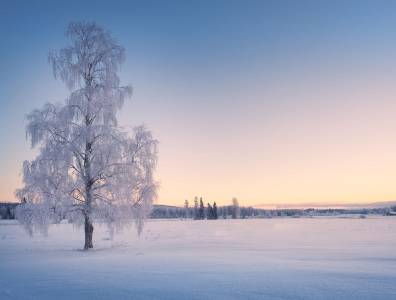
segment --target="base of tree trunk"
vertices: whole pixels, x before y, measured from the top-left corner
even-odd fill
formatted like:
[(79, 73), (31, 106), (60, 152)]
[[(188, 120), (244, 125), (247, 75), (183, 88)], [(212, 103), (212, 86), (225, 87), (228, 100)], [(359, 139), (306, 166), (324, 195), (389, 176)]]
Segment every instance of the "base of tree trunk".
[(94, 228), (91, 221), (90, 221), (88, 217), (85, 217), (85, 241), (84, 250), (89, 250), (87, 249), (93, 248), (92, 237), (93, 239), (93, 232)]

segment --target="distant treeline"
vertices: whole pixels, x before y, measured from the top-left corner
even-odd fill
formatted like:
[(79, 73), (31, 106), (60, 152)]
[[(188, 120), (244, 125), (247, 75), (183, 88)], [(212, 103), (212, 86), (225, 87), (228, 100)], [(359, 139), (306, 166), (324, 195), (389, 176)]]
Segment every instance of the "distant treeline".
[(15, 219), (15, 208), (17, 207), (18, 203), (0, 203), (0, 219)]
[(216, 202), (204, 204), (203, 198), (194, 197), (194, 206), (190, 208), (188, 200), (185, 200), (183, 208), (172, 206), (168, 206), (160, 205), (154, 206), (150, 216), (152, 218), (190, 218), (196, 220), (210, 219), (229, 218), (237, 219), (242, 217), (253, 216), (259, 211), (251, 207), (247, 208), (240, 208), (237, 199), (235, 198), (232, 199), (232, 205), (219, 207), (217, 206)]
[(217, 206), (215, 201), (212, 205), (203, 206), (202, 197), (198, 202), (196, 197), (194, 207), (189, 207), (187, 199), (185, 202), (184, 207), (168, 206), (162, 205), (155, 205), (151, 213), (150, 218), (156, 219), (177, 218), (183, 218), (199, 220), (200, 219), (230, 219), (261, 218), (284, 217), (298, 217), (329, 216), (350, 214), (361, 215), (363, 216), (371, 214), (396, 216), (396, 206), (391, 207), (377, 208), (342, 209), (332, 208), (324, 208), (318, 209), (314, 208), (300, 209), (262, 209), (250, 207), (240, 207), (237, 200), (234, 197), (232, 205), (224, 206)]
[[(250, 207), (240, 207), (237, 200), (234, 197), (232, 205), (224, 206), (217, 206), (216, 203), (204, 205), (203, 198), (197, 200), (193, 207), (189, 207), (188, 202), (185, 202), (184, 207), (169, 206), (163, 205), (154, 205), (149, 218), (156, 219), (180, 218), (189, 219), (230, 219), (261, 218), (284, 217), (299, 217), (322, 216), (330, 216), (348, 214), (367, 215), (371, 214), (396, 216), (396, 206), (391, 207), (377, 208), (345, 209), (332, 209), (334, 208), (318, 209), (311, 208), (303, 209), (261, 209)], [(15, 219), (15, 209), (19, 203), (0, 203), (0, 219)]]
[(200, 219), (222, 219), (241, 218), (256, 217), (260, 215), (260, 212), (265, 211), (260, 209), (256, 209), (252, 207), (239, 207), (240, 213), (239, 215), (235, 214), (235, 210), (233, 206), (223, 206), (217, 207), (217, 214), (211, 217), (210, 208), (206, 207), (204, 209), (204, 213), (203, 217), (198, 212), (198, 216), (194, 216), (194, 209), (190, 207), (187, 211), (185, 208), (179, 207), (159, 205), (155, 205), (150, 215), (150, 217), (154, 219), (163, 218), (187, 218), (199, 220)]

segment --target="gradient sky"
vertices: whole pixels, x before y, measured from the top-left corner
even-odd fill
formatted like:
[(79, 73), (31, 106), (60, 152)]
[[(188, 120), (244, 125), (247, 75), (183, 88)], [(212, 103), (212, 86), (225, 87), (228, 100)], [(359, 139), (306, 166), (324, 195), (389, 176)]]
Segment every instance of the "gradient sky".
[(0, 168), (0, 201), (15, 200), (13, 192), (21, 184), (20, 171), (23, 160), (32, 158), (34, 154), (25, 138), (24, 115), (48, 101), (63, 101), (68, 92), (59, 80), (54, 80), (47, 59), (48, 50), (66, 46), (64, 31), (70, 21), (81, 20), (94, 21), (112, 32), (126, 49), (127, 59), (122, 71), (121, 80), (134, 86), (134, 94), (120, 115), (120, 123), (124, 125), (146, 124), (160, 141), (157, 177), (161, 185), (158, 203), (182, 205), (184, 199), (202, 195), (207, 200), (227, 205), (235, 195), (243, 205), (256, 205), (268, 203), (331, 203), (384, 201), (396, 199), (396, 1), (120, 1), (28, 1), (24, 2), (0, 0), (0, 137), (1, 143)]

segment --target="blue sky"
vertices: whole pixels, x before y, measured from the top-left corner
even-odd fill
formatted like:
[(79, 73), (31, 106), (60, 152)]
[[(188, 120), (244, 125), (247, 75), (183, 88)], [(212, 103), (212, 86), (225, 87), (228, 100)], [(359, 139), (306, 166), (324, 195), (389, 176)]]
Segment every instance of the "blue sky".
[(161, 184), (159, 203), (179, 204), (198, 195), (226, 204), (236, 195), (245, 204), (315, 202), (360, 202), (391, 200), (396, 198), (391, 175), (396, 169), (394, 108), (396, 57), (396, 2), (392, 1), (111, 1), (1, 1), (0, 32), (2, 42), (0, 49), (0, 136), (2, 141), (0, 183), (0, 200), (14, 200), (13, 192), (20, 184), (19, 171), (23, 160), (34, 157), (24, 135), (24, 115), (48, 101), (63, 101), (68, 92), (61, 82), (53, 79), (47, 56), (49, 50), (58, 49), (67, 44), (64, 33), (69, 21), (94, 21), (110, 31), (126, 49), (127, 59), (121, 74), (122, 81), (134, 86), (134, 95), (119, 116), (123, 125), (146, 124), (160, 141), (160, 152), (157, 176)]

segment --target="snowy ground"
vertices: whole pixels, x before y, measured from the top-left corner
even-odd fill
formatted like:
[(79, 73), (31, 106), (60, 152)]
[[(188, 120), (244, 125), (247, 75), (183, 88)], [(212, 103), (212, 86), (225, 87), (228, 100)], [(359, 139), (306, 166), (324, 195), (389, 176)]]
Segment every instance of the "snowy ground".
[(14, 222), (0, 221), (0, 299), (210, 299), (396, 299), (396, 218), (388, 217), (363, 219), (327, 218), (284, 218), (250, 220), (183, 221), (179, 220), (147, 222), (143, 236), (138, 238), (134, 230), (129, 230), (111, 240), (105, 228), (95, 228), (95, 250), (86, 252), (80, 250), (83, 244), (83, 235), (80, 229), (75, 229), (69, 224), (54, 225), (50, 231), (47, 239), (39, 236), (31, 239)]

